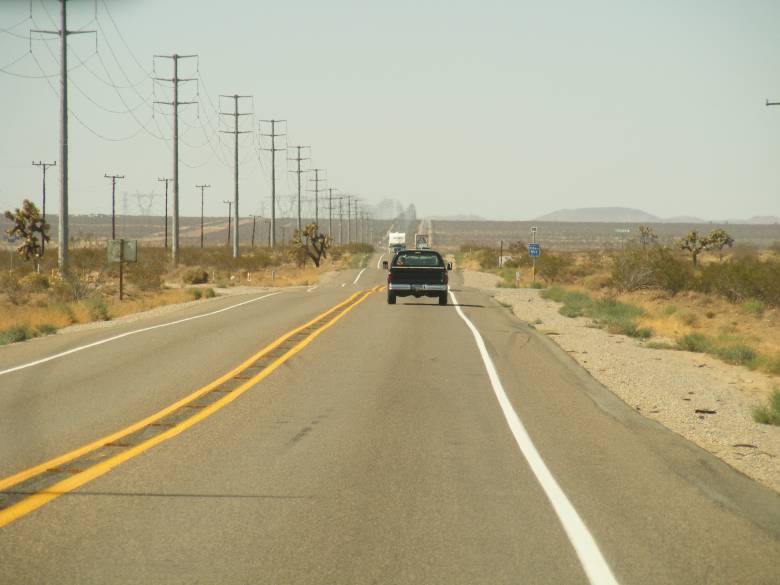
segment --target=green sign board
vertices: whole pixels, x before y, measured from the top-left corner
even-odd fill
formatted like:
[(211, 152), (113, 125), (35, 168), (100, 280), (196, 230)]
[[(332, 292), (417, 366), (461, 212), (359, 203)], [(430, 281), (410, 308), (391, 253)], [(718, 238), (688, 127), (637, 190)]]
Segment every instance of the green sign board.
[(118, 239), (114, 240), (108, 240), (107, 253), (109, 263), (128, 262), (137, 262), (137, 240), (131, 240)]

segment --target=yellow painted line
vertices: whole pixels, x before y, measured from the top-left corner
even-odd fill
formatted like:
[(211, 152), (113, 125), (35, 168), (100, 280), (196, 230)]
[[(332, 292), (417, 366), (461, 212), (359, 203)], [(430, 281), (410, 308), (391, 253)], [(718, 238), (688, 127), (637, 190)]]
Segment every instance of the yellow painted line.
[[(303, 349), (322, 333), (371, 295), (375, 291), (369, 291), (356, 293), (309, 323), (315, 322), (346, 304), (356, 296), (362, 294), (360, 298), (330, 321), (316, 330), (277, 359), (252, 378), (219, 400), (204, 408), (191, 417), (164, 432), (101, 462), (83, 471), (57, 483), (5, 509), (0, 511), (0, 528), (34, 511), (60, 496), (69, 492), (105, 474), (116, 467), (159, 444), (172, 438), (228, 405), (259, 382), (268, 376), (280, 366)], [(277, 347), (285, 338), (309, 325), (306, 324), (281, 337), (267, 348)], [(259, 355), (267, 351), (263, 350)]]
[(149, 425), (166, 416), (186, 404), (207, 393), (226, 381), (232, 378), (301, 330), (316, 323), (356, 298), (363, 291), (358, 291), (340, 303), (315, 317), (306, 323), (286, 333), (224, 375), (165, 408), (137, 422), (114, 433), (40, 464), (0, 480), (0, 492), (4, 490), (43, 472), (73, 460)]

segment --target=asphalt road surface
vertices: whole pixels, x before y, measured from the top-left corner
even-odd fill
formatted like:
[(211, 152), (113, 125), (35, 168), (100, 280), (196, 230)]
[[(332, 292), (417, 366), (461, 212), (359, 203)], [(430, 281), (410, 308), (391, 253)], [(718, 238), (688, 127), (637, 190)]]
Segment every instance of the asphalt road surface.
[[(378, 255), (364, 272), (346, 271), (327, 286), (221, 298), (123, 325), (55, 336), (0, 349), (0, 583), (390, 584), (767, 584), (780, 584), (780, 498), (674, 434), (646, 420), (599, 385), (548, 340), (481, 293), (460, 288), (457, 273), (450, 280), (458, 306), (439, 307), (434, 299), (399, 299), (397, 306), (386, 305)], [(118, 432), (197, 391), (209, 391), (169, 416), (78, 460), (50, 460)], [(293, 329), (320, 318), (266, 354), (258, 352)], [(220, 386), (208, 385), (243, 362), (253, 364)], [(71, 350), (75, 351), (32, 366), (12, 369)], [(202, 418), (185, 419), (185, 408)]]

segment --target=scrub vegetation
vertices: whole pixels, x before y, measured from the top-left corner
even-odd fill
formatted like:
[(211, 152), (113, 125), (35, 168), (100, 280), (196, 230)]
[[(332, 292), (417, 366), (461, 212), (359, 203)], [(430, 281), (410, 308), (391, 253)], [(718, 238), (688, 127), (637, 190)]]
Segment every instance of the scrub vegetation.
[[(554, 252), (545, 250), (536, 262), (536, 280), (531, 280), (531, 263), (525, 242), (506, 243), (503, 248), (471, 244), (461, 246), (458, 256), (460, 266), (494, 273), (502, 279), (500, 286), (515, 287), (547, 286), (542, 296), (562, 304), (560, 311), (563, 316), (589, 318), (592, 325), (616, 333), (647, 340), (644, 346), (655, 349), (673, 349), (709, 354), (725, 362), (780, 376), (780, 242), (764, 250), (738, 245), (724, 230), (713, 230), (707, 234), (688, 234), (670, 245), (659, 245), (651, 230), (640, 230), (638, 238), (625, 242), (621, 249)], [(501, 268), (498, 259), (502, 251), (504, 256)]]
[(241, 256), (236, 259), (225, 245), (202, 248), (182, 247), (180, 267), (171, 269), (168, 253), (161, 247), (139, 247), (138, 263), (126, 263), (124, 274), (124, 301), (118, 302), (118, 265), (108, 263), (104, 242), (91, 246), (79, 246), (77, 242), (70, 250), (70, 274), (61, 278), (56, 271), (56, 249), (47, 249), (42, 257), (32, 255), (25, 258), (12, 249), (5, 249), (0, 279), (0, 345), (51, 334), (71, 324), (108, 320), (159, 306), (216, 297), (220, 288), (240, 286), (278, 287), (316, 284), (322, 272), (365, 265), (368, 257), (374, 250), (372, 246), (363, 244), (329, 247), (327, 257), (316, 268), (310, 259), (301, 256), (294, 246), (243, 248)]

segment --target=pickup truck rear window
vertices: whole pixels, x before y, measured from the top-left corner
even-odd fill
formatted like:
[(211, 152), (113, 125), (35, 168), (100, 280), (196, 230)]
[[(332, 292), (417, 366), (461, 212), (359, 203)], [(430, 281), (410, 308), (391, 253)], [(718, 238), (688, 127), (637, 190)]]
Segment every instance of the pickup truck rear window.
[(405, 267), (444, 267), (443, 261), (437, 253), (433, 252), (407, 251), (409, 252), (399, 252), (394, 259), (393, 266)]

